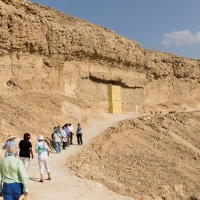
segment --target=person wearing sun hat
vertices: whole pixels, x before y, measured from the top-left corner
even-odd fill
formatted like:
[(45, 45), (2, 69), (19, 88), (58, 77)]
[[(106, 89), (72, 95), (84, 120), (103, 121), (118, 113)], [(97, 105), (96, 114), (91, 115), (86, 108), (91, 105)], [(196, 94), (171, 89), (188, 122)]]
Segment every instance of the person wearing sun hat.
[(44, 181), (44, 177), (43, 172), (44, 174), (44, 168), (45, 168), (48, 175), (48, 179), (46, 180), (51, 180), (50, 170), (49, 165), (48, 159), (50, 151), (49, 152), (49, 148), (47, 144), (44, 140), (44, 137), (41, 135), (39, 135), (37, 139), (38, 141), (37, 145), (36, 143), (36, 147), (35, 149), (37, 154), (38, 152), (38, 160), (40, 172), (41, 178), (39, 182), (43, 182)]
[(0, 196), (4, 196), (3, 197), (4, 200), (18, 200), (23, 193), (26, 197), (28, 195), (29, 181), (29, 179), (27, 173), (23, 164), (21, 160), (15, 157), (16, 152), (17, 148), (15, 144), (10, 144), (7, 148), (8, 156), (4, 158), (0, 161), (0, 185), (1, 183), (0, 192)]
[(16, 150), (15, 158), (18, 154), (18, 146), (16, 142), (13, 141), (16, 139), (16, 136), (9, 136), (4, 146), (3, 145), (3, 150), (6, 150), (4, 157), (8, 156), (8, 154), (7, 150), (8, 146), (10, 146), (12, 144), (16, 146), (17, 148), (17, 152)]

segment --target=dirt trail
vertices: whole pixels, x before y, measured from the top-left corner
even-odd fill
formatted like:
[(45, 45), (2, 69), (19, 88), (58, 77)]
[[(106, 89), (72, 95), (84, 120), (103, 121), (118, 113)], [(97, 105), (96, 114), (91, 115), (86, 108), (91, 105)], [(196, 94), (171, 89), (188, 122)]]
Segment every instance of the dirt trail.
[(67, 199), (74, 200), (78, 199), (93, 200), (93, 199), (98, 200), (107, 199), (112, 200), (116, 199), (125, 200), (132, 199), (117, 194), (109, 190), (99, 183), (92, 181), (80, 178), (75, 175), (73, 171), (69, 170), (66, 165), (68, 157), (77, 153), (95, 137), (109, 127), (114, 125), (121, 120), (133, 118), (140, 115), (114, 115), (108, 114), (107, 118), (103, 120), (99, 121), (93, 121), (89, 127), (83, 131), (83, 146), (77, 146), (76, 137), (74, 137), (74, 144), (66, 149), (68, 150), (64, 150), (59, 154), (51, 153), (50, 158), (50, 165), (52, 177), (52, 181), (45, 180), (44, 183), (39, 183), (39, 170), (37, 160), (37, 156), (35, 153), (35, 158), (31, 161), (31, 165), (29, 169), (30, 185), (30, 190), (29, 195), (32, 200), (38, 199), (43, 200), (56, 200), (54, 199), (62, 200)]

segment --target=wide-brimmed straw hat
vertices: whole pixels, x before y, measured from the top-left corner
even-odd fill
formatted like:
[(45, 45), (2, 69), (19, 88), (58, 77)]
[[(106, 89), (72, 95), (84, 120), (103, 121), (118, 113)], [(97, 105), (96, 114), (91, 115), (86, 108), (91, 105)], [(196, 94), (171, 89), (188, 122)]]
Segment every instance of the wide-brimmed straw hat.
[(10, 137), (6, 140), (14, 139), (18, 136), (8, 136)]
[(39, 135), (37, 139), (38, 140), (44, 140), (44, 139), (43, 135)]
[(20, 200), (30, 200), (29, 196), (25, 196), (27, 195), (22, 194), (19, 199)]

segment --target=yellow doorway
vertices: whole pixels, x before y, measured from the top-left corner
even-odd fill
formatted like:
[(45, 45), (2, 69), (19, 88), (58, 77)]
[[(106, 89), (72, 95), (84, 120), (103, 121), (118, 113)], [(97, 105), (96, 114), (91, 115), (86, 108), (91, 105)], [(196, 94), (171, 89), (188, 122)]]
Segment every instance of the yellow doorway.
[(108, 85), (108, 98), (109, 108), (109, 112), (114, 114), (121, 113), (121, 91), (120, 86), (110, 85)]

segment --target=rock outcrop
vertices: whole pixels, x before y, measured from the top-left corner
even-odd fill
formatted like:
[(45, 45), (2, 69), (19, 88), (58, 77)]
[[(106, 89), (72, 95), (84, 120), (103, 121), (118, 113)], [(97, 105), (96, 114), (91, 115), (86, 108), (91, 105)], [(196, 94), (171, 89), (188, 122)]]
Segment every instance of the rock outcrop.
[[(42, 134), (50, 138), (52, 126), (69, 122), (76, 123), (81, 122), (85, 125), (93, 118), (97, 119), (103, 117), (108, 110), (108, 84), (121, 86), (121, 93), (122, 113), (132, 113), (152, 111), (180, 111), (197, 110), (200, 106), (200, 60), (190, 59), (167, 53), (144, 49), (136, 42), (123, 37), (108, 29), (68, 15), (51, 8), (43, 6), (23, 0), (0, 0), (0, 133), (0, 145), (3, 145), (9, 134), (14, 134), (21, 138), (24, 132), (30, 132), (36, 141), (36, 135)], [(100, 181), (113, 190), (136, 198), (149, 199), (181, 199), (186, 198), (195, 199), (199, 190), (199, 170), (198, 165), (200, 141), (197, 135), (199, 129), (195, 128), (199, 120), (199, 113), (193, 115), (187, 114), (159, 116), (122, 122), (120, 127), (109, 129), (107, 133), (102, 135), (97, 146), (90, 146), (84, 152), (92, 150), (86, 157), (78, 157), (78, 162), (72, 164), (72, 168), (78, 169), (76, 164), (80, 162), (80, 176), (86, 177), (96, 180), (101, 177)], [(125, 173), (118, 177), (118, 173), (123, 173), (117, 163), (124, 164)], [(138, 151), (133, 154), (131, 141), (138, 146)], [(118, 139), (118, 134), (121, 142), (125, 141), (125, 145), (114, 145)], [(102, 161), (108, 169), (100, 168)], [(194, 180), (185, 181), (190, 175)], [(134, 178), (134, 187), (129, 187)], [(107, 156), (107, 149), (113, 153)], [(93, 172), (89, 169), (94, 164)], [(110, 175), (110, 182), (105, 179)], [(144, 196), (144, 189), (145, 187), (147, 196)], [(119, 153), (115, 155), (116, 151), (116, 146)], [(167, 177), (172, 172), (170, 176), (171, 182)], [(93, 156), (93, 163), (89, 161)], [(136, 132), (136, 137), (131, 134)], [(191, 136), (187, 133), (191, 130)], [(184, 180), (184, 185), (180, 184)], [(176, 134), (172, 134), (174, 130)]]
[(173, 200), (200, 199), (200, 194), (199, 173), (200, 139), (198, 134), (200, 130), (199, 126), (200, 112), (177, 113), (175, 112), (170, 114), (161, 114), (151, 115), (134, 119), (122, 121), (116, 126), (108, 129), (98, 137), (80, 153), (70, 158), (69, 166), (74, 170), (79, 177), (86, 178), (97, 181), (104, 184), (111, 190), (138, 200), (146, 199), (150, 200), (175, 199)]
[[(60, 94), (63, 98), (54, 100), (61, 103), (67, 98), (71, 98), (70, 102), (80, 102), (76, 105), (85, 105), (86, 108), (97, 108), (108, 113), (108, 103), (107, 84), (121, 85), (122, 113), (142, 112), (152, 110), (194, 110), (199, 108), (200, 70), (200, 60), (196, 60), (177, 56), (172, 54), (143, 49), (140, 44), (123, 37), (108, 29), (68, 15), (51, 8), (43, 6), (23, 0), (0, 0), (0, 71), (1, 75), (0, 84), (1, 107), (5, 109), (13, 106), (15, 111), (14, 101), (21, 99), (16, 105), (24, 109), (24, 101), (26, 101), (26, 92), (41, 99), (49, 98), (49, 95), (54, 95), (56, 99)], [(29, 102), (29, 106), (34, 108), (33, 102)]]

